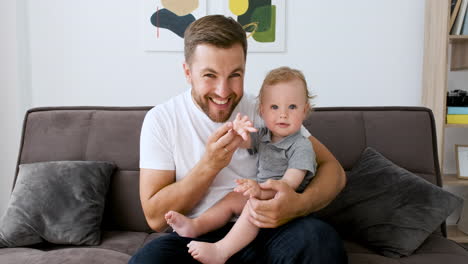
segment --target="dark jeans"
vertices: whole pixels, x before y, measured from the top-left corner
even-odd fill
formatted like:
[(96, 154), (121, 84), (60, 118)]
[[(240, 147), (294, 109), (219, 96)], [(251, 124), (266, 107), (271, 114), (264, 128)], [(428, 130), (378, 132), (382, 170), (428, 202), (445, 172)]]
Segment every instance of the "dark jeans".
[[(319, 263), (325, 263), (329, 264), (336, 263), (347, 263), (347, 256), (340, 238), (332, 227), (325, 223), (311, 216), (296, 219), (278, 228), (272, 229), (261, 229), (256, 239), (243, 249), (230, 258), (228, 263)], [(170, 234), (160, 237), (148, 243), (135, 254), (129, 261), (130, 264), (155, 263), (198, 263), (188, 252), (187, 244), (193, 239), (178, 236), (175, 232)], [(225, 236), (234, 223), (230, 223), (220, 229), (202, 236), (194, 240), (212, 242), (216, 242)]]

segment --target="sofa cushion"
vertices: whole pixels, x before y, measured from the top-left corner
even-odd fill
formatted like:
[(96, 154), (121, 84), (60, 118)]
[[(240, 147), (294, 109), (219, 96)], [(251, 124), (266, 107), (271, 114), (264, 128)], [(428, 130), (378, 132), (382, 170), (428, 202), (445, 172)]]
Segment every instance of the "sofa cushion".
[[(107, 264), (120, 264), (118, 263), (127, 264), (131, 256), (124, 253), (106, 249), (96, 248), (69, 247), (50, 251), (44, 251), (27, 248), (9, 248), (0, 250), (0, 264), (16, 264), (20, 263), (29, 264), (57, 264), (61, 263), (74, 264), (92, 263)], [(5, 251), (5, 254), (1, 254), (2, 251)]]
[[(139, 248), (143, 246), (146, 240), (150, 235), (144, 232), (138, 232), (116, 231), (107, 231), (103, 230), (101, 234), (101, 241), (99, 245), (87, 246), (79, 246), (82, 248), (95, 248), (106, 249), (115, 251), (130, 255), (135, 254)], [(73, 245), (60, 245), (43, 242), (45, 243), (36, 244), (31, 246), (32, 248), (44, 251), (51, 251), (73, 247)], [(7, 248), (3, 249), (0, 249), (0, 255), (3, 250), (9, 249)]]
[(20, 165), (17, 181), (8, 206), (0, 224), (0, 247), (11, 247), (35, 244), (44, 241), (59, 244), (94, 245), (100, 243), (100, 226), (104, 208), (106, 194), (115, 165), (109, 162), (91, 161), (56, 161), (25, 164)]
[(331, 204), (316, 214), (330, 223), (343, 235), (358, 241), (384, 255), (390, 257), (398, 257), (410, 255), (420, 246), (429, 235), (437, 229), (452, 211), (462, 204), (462, 199), (394, 164), (372, 148), (366, 148), (357, 162), (347, 176), (347, 184), (345, 188)]

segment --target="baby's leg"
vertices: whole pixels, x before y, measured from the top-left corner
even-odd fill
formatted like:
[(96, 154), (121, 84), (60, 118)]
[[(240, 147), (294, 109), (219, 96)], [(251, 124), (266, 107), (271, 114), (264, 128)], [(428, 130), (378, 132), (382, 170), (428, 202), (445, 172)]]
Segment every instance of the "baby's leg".
[(221, 200), (198, 217), (192, 219), (174, 211), (169, 211), (165, 216), (167, 223), (181, 236), (194, 238), (206, 233), (217, 229), (223, 226), (231, 219), (233, 215), (239, 215), (247, 199), (242, 195), (236, 192), (232, 192), (228, 194)]
[(248, 204), (246, 204), (240, 217), (226, 236), (221, 240), (215, 243), (209, 243), (196, 241), (192, 241), (188, 244), (189, 252), (196, 260), (206, 264), (210, 264), (225, 263), (230, 257), (253, 241), (258, 234), (259, 228), (251, 223), (248, 219)]
[(192, 219), (185, 216), (177, 212), (173, 211), (169, 211), (169, 212), (165, 214), (165, 218), (168, 225), (170, 225), (173, 229), (179, 236), (186, 237), (194, 238), (198, 236), (200, 231), (198, 229), (196, 218)]

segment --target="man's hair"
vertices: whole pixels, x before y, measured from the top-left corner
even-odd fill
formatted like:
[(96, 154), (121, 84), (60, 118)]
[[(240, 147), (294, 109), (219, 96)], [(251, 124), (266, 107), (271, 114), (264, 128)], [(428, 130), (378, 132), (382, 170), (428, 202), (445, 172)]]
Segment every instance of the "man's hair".
[(296, 79), (300, 80), (303, 84), (304, 88), (304, 96), (307, 102), (311, 107), (313, 106), (310, 102), (311, 99), (316, 98), (310, 94), (305, 77), (301, 71), (296, 69), (289, 68), (289, 67), (284, 66), (272, 70), (267, 74), (264, 80), (259, 93), (258, 97), (259, 105), (263, 104), (262, 103), (262, 96), (266, 91), (266, 87), (280, 83), (285, 82), (291, 81)]
[(184, 34), (184, 49), (185, 61), (190, 64), (194, 52), (197, 46), (201, 44), (208, 44), (220, 48), (229, 48), (238, 43), (242, 46), (244, 53), (244, 58), (246, 58), (247, 50), (247, 40), (245, 31), (241, 25), (232, 18), (221, 15), (211, 15), (202, 17), (190, 24)]

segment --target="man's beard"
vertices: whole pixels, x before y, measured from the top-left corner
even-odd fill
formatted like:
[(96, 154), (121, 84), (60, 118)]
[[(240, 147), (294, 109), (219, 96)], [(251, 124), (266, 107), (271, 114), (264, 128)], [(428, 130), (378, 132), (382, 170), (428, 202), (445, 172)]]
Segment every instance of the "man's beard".
[(192, 89), (192, 98), (194, 98), (195, 102), (210, 119), (215, 122), (220, 123), (226, 122), (230, 117), (235, 108), (238, 104), (239, 103), (241, 98), (236, 98), (238, 97), (234, 94), (229, 98), (230, 104), (229, 108), (225, 110), (219, 110), (214, 112), (210, 112), (210, 99), (208, 95), (202, 97), (197, 94)]

